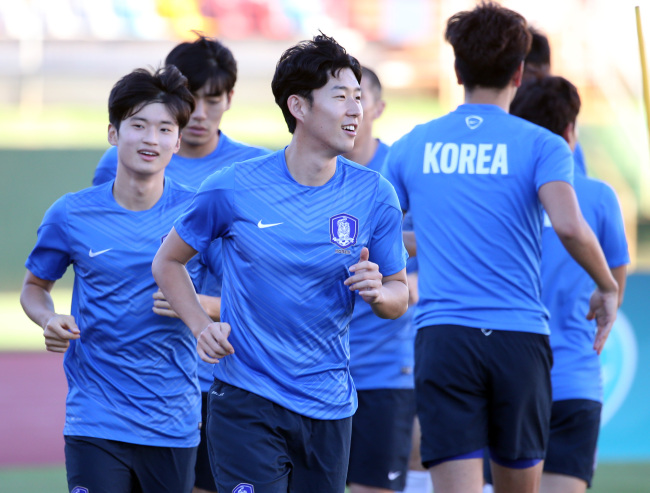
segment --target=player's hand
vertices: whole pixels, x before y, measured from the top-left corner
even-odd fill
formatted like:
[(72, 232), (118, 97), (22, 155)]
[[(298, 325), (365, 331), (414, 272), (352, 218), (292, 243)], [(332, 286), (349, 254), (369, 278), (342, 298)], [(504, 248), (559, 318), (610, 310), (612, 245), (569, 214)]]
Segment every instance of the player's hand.
[(215, 322), (208, 325), (201, 333), (198, 338), (197, 345), (197, 350), (202, 360), (211, 363), (218, 363), (221, 358), (234, 353), (234, 349), (228, 340), (231, 329), (230, 325), (226, 323)]
[(381, 302), (382, 298), (382, 281), (383, 277), (379, 270), (378, 265), (369, 261), (369, 251), (367, 247), (363, 247), (361, 251), (359, 262), (351, 266), (349, 269), (352, 275), (345, 280), (344, 284), (348, 286), (351, 291), (358, 291), (360, 296), (367, 302), (371, 304)]
[(154, 303), (153, 312), (159, 315), (168, 317), (173, 318), (179, 318), (178, 314), (171, 308), (171, 306), (160, 289), (153, 295)]
[(586, 318), (589, 320), (596, 320), (597, 326), (597, 330), (593, 348), (595, 349), (598, 354), (601, 354), (603, 348), (608, 337), (616, 317), (618, 305), (618, 291), (608, 292), (604, 292), (597, 289), (592, 294), (590, 301), (590, 308)]
[(62, 315), (56, 314), (47, 321), (43, 333), (45, 340), (46, 349), (51, 352), (64, 353), (68, 348), (71, 340), (80, 339), (80, 331), (73, 316), (69, 315)]

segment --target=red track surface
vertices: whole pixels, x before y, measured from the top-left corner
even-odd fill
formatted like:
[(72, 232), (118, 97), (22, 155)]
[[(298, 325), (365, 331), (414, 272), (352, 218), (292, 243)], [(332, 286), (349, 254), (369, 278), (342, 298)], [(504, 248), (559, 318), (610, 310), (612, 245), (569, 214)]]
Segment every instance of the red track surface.
[(0, 468), (18, 465), (47, 465), (64, 463), (64, 444), (62, 432), (65, 418), (65, 399), (67, 391), (67, 385), (63, 369), (63, 355), (44, 352), (6, 353), (0, 352)]

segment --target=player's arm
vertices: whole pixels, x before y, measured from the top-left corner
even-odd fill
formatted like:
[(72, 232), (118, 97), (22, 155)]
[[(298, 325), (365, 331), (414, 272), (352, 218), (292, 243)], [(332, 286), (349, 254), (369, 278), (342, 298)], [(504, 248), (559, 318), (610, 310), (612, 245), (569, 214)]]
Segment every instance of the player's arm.
[(611, 272), (618, 285), (618, 305), (619, 307), (623, 304), (624, 293), (626, 285), (627, 273), (627, 265), (623, 265), (611, 269)]
[(403, 242), (406, 249), (410, 257), (415, 257), (417, 253), (416, 239), (414, 231), (403, 231)]
[(23, 283), (20, 297), (20, 301), (24, 311), (30, 319), (43, 328), (46, 347), (48, 351), (64, 353), (68, 348), (70, 340), (80, 338), (80, 332), (73, 316), (56, 313), (51, 295), (51, 290), (56, 282), (42, 279), (34, 275), (31, 271), (27, 270)]
[(602, 250), (595, 235), (583, 217), (573, 187), (564, 181), (553, 181), (540, 186), (538, 196), (548, 215), (554, 229), (568, 253), (584, 268), (594, 281), (597, 287), (590, 300), (590, 308), (587, 319), (597, 319), (597, 331), (594, 347), (599, 354), (615, 321), (619, 298), (619, 290), (618, 285), (608, 266)]
[(221, 358), (235, 351), (227, 340), (230, 331), (230, 325), (213, 321), (201, 305), (188, 272), (185, 265), (197, 252), (180, 237), (174, 228), (172, 229), (155, 256), (152, 266), (153, 275), (165, 298), (170, 306), (190, 329), (198, 340), (197, 349), (201, 358), (205, 361), (215, 363)]
[[(199, 303), (204, 310), (212, 320), (216, 322), (220, 321), (221, 297), (210, 296), (203, 294), (198, 294)], [(153, 310), (156, 314), (173, 318), (180, 318), (178, 314), (171, 307), (171, 306), (160, 289), (153, 296), (154, 302), (154, 306)]]
[(344, 283), (351, 290), (357, 290), (362, 298), (371, 305), (373, 312), (381, 318), (396, 319), (405, 313), (408, 307), (409, 292), (407, 282), (406, 268), (392, 275), (384, 277), (380, 272), (377, 264), (369, 261), (369, 248), (363, 247), (359, 262), (348, 269), (352, 274)]

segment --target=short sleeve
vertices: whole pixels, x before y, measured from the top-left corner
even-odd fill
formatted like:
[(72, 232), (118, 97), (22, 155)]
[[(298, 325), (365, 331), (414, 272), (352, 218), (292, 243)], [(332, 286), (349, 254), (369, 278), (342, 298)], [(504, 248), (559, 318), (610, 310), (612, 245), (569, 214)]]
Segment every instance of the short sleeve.
[(393, 185), (398, 201), (399, 206), (405, 211), (409, 210), (408, 194), (404, 185), (403, 175), (405, 171), (406, 158), (402, 150), (404, 146), (404, 141), (404, 137), (392, 145), (387, 155), (380, 173)]
[(55, 281), (61, 278), (72, 261), (68, 233), (66, 207), (66, 195), (59, 199), (48, 209), (38, 230), (36, 243), (25, 264), (26, 268), (30, 270), (35, 276), (45, 280)]
[(116, 176), (117, 166), (118, 160), (117, 147), (113, 146), (105, 151), (98, 164), (93, 179), (93, 185), (99, 185), (113, 180)]
[(408, 255), (403, 244), (402, 233), (402, 214), (397, 196), (394, 189), (386, 179), (380, 177), (372, 234), (368, 246), (371, 261), (378, 264), (380, 272), (385, 276), (393, 275), (405, 268)]
[(573, 156), (567, 143), (559, 136), (546, 130), (541, 136), (537, 151), (538, 158), (535, 173), (535, 183), (537, 191), (544, 184), (554, 181), (565, 181), (573, 186), (574, 166)]
[(615, 268), (630, 263), (627, 241), (624, 228), (624, 224), (622, 215), (618, 200), (613, 189), (607, 185), (603, 184), (603, 190), (599, 201), (600, 205), (599, 225), (598, 238), (606, 258), (609, 268)]
[(186, 243), (199, 252), (206, 252), (214, 239), (227, 236), (233, 221), (234, 183), (235, 165), (214, 173), (204, 181), (188, 207), (176, 221), (174, 225), (175, 230)]

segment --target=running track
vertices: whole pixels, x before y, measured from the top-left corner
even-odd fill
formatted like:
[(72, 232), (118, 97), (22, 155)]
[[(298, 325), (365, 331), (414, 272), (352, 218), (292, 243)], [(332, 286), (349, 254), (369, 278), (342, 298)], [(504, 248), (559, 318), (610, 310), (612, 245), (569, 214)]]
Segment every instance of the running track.
[(0, 352), (0, 468), (33, 465), (58, 465), (64, 463), (64, 445), (62, 433), (65, 416), (65, 399), (67, 387), (62, 365), (63, 355), (43, 352)]

